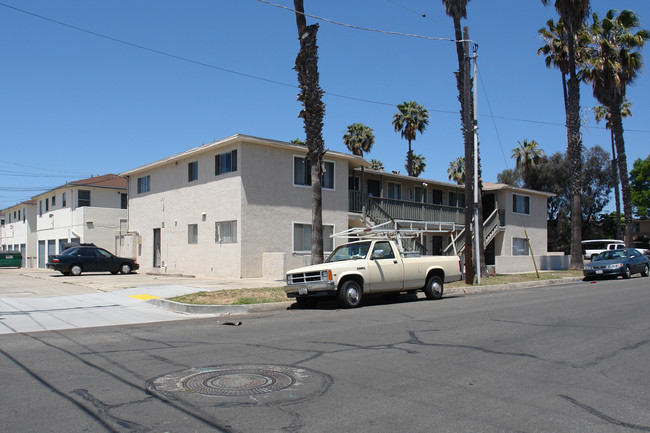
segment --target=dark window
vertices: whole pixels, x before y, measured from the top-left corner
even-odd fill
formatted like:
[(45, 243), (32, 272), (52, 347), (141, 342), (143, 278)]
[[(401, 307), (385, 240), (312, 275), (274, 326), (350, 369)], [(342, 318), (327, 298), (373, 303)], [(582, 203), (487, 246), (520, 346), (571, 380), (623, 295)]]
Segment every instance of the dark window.
[(521, 214), (530, 214), (530, 197), (521, 195), (513, 194), (513, 212)]
[(434, 190), (436, 189), (432, 190), (432, 203), (440, 205), (443, 204), (443, 192), (440, 190)]
[(46, 212), (49, 211), (49, 199), (46, 198), (45, 201), (45, 210)]
[(51, 200), (51, 204), (53, 208), (55, 207), (56, 203), (56, 196), (52, 196)]
[(197, 244), (198, 242), (198, 225), (196, 224), (189, 224), (188, 227), (188, 244)]
[(67, 203), (66, 202), (66, 194), (64, 191), (62, 194), (62, 207), (66, 207)]
[[(294, 157), (294, 185), (311, 186), (311, 162), (305, 158), (298, 157)], [(329, 189), (334, 189), (335, 166), (333, 162), (323, 162), (323, 172), (321, 181), (322, 185), (322, 188)]]
[(121, 207), (121, 209), (127, 209), (128, 205), (128, 195), (125, 193), (120, 193)]
[(78, 207), (91, 206), (91, 192), (88, 190), (79, 190), (78, 193)]
[(237, 149), (227, 153), (221, 154), (215, 156), (215, 175), (225, 174), (225, 173), (237, 171)]
[(137, 179), (137, 193), (142, 193), (151, 191), (150, 190), (150, 176), (145, 176)]
[(188, 182), (190, 182), (194, 181), (198, 179), (198, 161), (196, 161), (188, 163)]

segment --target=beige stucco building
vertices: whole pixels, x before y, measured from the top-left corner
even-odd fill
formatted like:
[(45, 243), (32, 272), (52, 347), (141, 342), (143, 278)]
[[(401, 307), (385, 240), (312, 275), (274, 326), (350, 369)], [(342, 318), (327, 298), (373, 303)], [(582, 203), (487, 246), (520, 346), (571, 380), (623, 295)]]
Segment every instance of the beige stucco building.
[[(120, 255), (136, 257), (142, 270), (162, 273), (208, 275), (235, 277), (263, 277), (282, 278), (286, 270), (308, 263), (310, 259), (311, 207), (310, 167), (305, 160), (306, 146), (237, 134), (122, 173), (128, 183), (128, 231), (121, 239)], [(464, 190), (462, 186), (430, 180), (371, 170), (367, 161), (358, 156), (328, 151), (324, 157), (323, 199), (324, 250), (330, 251), (345, 239), (329, 238), (330, 234), (393, 220), (407, 220), (440, 224), (437, 231), (430, 225), (413, 246), (426, 254), (454, 254), (454, 244), (461, 245), (464, 213)], [(530, 251), (522, 241), (526, 229), (535, 255), (546, 256), (546, 200), (551, 194), (511, 188), (504, 185), (486, 184), (483, 202), (486, 207), (486, 235), (489, 253), (487, 261), (501, 272), (533, 269)], [(546, 266), (557, 266), (548, 259)]]
[(22, 267), (34, 267), (37, 262), (36, 209), (36, 202), (33, 200), (28, 200), (3, 210), (4, 214), (0, 222), (0, 237), (1, 249), (5, 251), (7, 250), (20, 251), (22, 254)]

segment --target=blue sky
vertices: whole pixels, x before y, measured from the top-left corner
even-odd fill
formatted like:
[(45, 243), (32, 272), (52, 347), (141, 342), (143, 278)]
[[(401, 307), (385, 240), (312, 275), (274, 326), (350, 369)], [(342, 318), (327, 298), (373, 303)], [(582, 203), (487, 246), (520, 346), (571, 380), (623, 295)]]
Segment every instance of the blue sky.
[[(93, 175), (121, 172), (236, 133), (280, 140), (304, 138), (295, 72), (292, 68), (299, 48), (294, 13), (256, 0), (196, 0), (185, 2), (166, 0), (0, 0), (0, 51), (3, 63), (0, 73), (0, 210), (61, 184)], [(341, 141), (348, 125), (359, 121), (375, 129), (376, 145), (366, 157), (380, 159), (387, 169), (403, 172), (407, 145), (390, 124), (398, 103), (415, 99), (431, 112), (429, 128), (413, 142), (414, 151), (427, 159), (423, 178), (446, 181), (448, 164), (463, 153), (455, 78), (457, 63), (454, 43), (359, 30), (318, 20), (319, 67), (326, 108), (324, 135), (326, 149), (348, 152)], [(557, 19), (554, 8), (542, 6), (541, 1), (474, 0), (469, 3), (467, 21), (471, 38), (479, 44), (479, 130), (484, 180), (494, 182), (498, 173), (515, 165), (510, 152), (523, 139), (538, 141), (547, 154), (566, 151), (566, 139), (560, 72), (545, 67), (543, 58), (535, 54), (541, 43), (536, 31), (550, 18)], [(453, 38), (453, 26), (440, 0), (305, 0), (306, 13), (355, 26), (442, 38)], [(634, 116), (624, 121), (628, 165), (649, 155), (650, 124), (650, 74), (644, 69), (628, 92)], [(597, 144), (610, 150), (610, 133), (595, 122), (590, 108), (596, 105), (588, 85), (581, 86), (584, 124), (583, 141), (588, 148)], [(604, 15), (609, 8), (632, 9), (640, 15), (643, 27), (650, 28), (650, 2), (646, 0), (592, 0), (592, 10)], [(292, 7), (291, 0), (274, 0), (277, 4)]]

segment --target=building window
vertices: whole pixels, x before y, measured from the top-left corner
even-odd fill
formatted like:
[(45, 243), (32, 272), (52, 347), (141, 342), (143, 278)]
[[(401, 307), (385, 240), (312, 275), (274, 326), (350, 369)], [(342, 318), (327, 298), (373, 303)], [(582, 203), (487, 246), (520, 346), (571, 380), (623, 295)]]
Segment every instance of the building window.
[(66, 198), (66, 194), (64, 191), (62, 194), (62, 207), (66, 207), (67, 203)]
[(215, 155), (215, 175), (225, 174), (225, 173), (237, 171), (237, 150), (233, 150), (233, 151), (222, 154)]
[(17, 215), (18, 215), (17, 220), (20, 221), (21, 217), (21, 212), (19, 209)]
[(464, 208), (465, 206), (465, 196), (463, 191), (463, 193), (459, 193), (449, 192), (449, 206), (456, 207)]
[(120, 193), (120, 201), (121, 209), (127, 209), (128, 205), (128, 195), (125, 193)]
[(521, 195), (513, 194), (513, 213), (523, 214), (530, 215), (530, 197)]
[(49, 210), (49, 200), (47, 197), (45, 200), (45, 211), (48, 212)]
[(416, 186), (414, 189), (415, 197), (415, 201), (418, 202), (423, 203), (427, 203), (427, 191), (426, 189), (422, 187)]
[(51, 201), (52, 208), (54, 208), (56, 204), (56, 196), (52, 196)]
[(26, 219), (26, 208), (23, 208), (23, 217), (22, 219), (24, 223)]
[(137, 193), (142, 193), (151, 191), (150, 190), (150, 177), (149, 175), (147, 176), (141, 177), (137, 179)]
[(224, 221), (215, 223), (215, 243), (237, 243), (237, 221)]
[(39, 211), (39, 217), (42, 216), (43, 211), (42, 206), (42, 200), (39, 200), (39, 208), (38, 213)]
[[(294, 223), (294, 237), (293, 248), (294, 252), (307, 252), (311, 251), (311, 243), (312, 229), (311, 224), (306, 224)], [(335, 226), (323, 224), (323, 250), (330, 253), (333, 249), (333, 240), (331, 237)]]
[(393, 183), (388, 181), (387, 186), (387, 197), (391, 199), (395, 199), (400, 200), (402, 199), (402, 195), (401, 184)]
[[(305, 158), (296, 156), (294, 159), (294, 185), (305, 186), (311, 186), (311, 162)], [(335, 167), (334, 162), (324, 161), (323, 164), (323, 172), (321, 180), (322, 188), (327, 189), (334, 189)]]
[(188, 182), (190, 182), (194, 181), (198, 179), (198, 161), (196, 161), (188, 163)]
[(188, 244), (197, 244), (198, 242), (198, 224), (189, 224), (188, 227)]
[(88, 190), (79, 190), (78, 193), (78, 207), (91, 206), (91, 192)]
[(433, 190), (432, 191), (432, 203), (435, 204), (442, 205), (443, 203), (443, 193), (441, 190), (437, 190), (435, 189)]
[(512, 245), (512, 255), (514, 256), (529, 255), (529, 251), (528, 244), (527, 240), (524, 238), (513, 238)]

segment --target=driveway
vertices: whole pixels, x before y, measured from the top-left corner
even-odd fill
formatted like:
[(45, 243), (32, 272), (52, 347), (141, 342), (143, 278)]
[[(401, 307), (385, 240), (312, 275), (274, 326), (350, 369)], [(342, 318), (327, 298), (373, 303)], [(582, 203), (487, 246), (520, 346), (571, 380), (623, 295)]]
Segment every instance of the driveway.
[(204, 290), (218, 290), (249, 287), (265, 287), (281, 285), (280, 281), (260, 279), (203, 278), (155, 275), (140, 273), (125, 275), (113, 275), (106, 273), (86, 274), (76, 277), (62, 275), (49, 270), (37, 269), (0, 269), (0, 334), (144, 323), (187, 319), (207, 316), (203, 314), (190, 314), (156, 306), (148, 302), (160, 298), (166, 298)]

